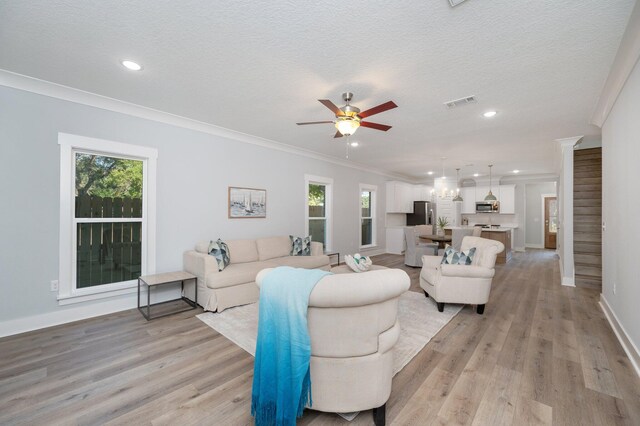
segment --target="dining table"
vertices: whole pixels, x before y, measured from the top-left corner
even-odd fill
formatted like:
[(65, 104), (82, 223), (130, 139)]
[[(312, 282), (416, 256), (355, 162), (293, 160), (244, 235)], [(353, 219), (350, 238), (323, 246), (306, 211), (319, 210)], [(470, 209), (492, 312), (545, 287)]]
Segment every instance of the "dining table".
[(436, 242), (439, 244), (439, 248), (445, 249), (446, 245), (446, 244), (451, 242), (452, 240), (452, 236), (450, 235), (440, 235), (422, 234), (424, 235), (419, 235), (419, 239), (425, 242), (432, 241), (432, 242)]

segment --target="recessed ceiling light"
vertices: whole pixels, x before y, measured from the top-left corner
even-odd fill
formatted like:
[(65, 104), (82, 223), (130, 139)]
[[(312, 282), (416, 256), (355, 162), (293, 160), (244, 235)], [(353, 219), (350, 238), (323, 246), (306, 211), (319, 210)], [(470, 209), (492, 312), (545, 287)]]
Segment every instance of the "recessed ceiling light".
[(479, 173), (474, 173), (473, 175), (474, 177), (478, 177), (479, 175)]
[(512, 173), (516, 174), (520, 172), (521, 171), (516, 169), (512, 171), (514, 172)]
[(432, 171), (428, 171), (427, 173), (428, 175), (432, 175), (435, 173)]
[(121, 63), (123, 66), (130, 70), (134, 71), (138, 71), (142, 69), (142, 66), (135, 62), (128, 60), (123, 60)]
[(494, 117), (497, 113), (496, 111), (488, 111), (483, 114), (483, 116), (486, 118), (490, 118)]
[(359, 146), (359, 143), (356, 141), (350, 143), (351, 147), (355, 147)]

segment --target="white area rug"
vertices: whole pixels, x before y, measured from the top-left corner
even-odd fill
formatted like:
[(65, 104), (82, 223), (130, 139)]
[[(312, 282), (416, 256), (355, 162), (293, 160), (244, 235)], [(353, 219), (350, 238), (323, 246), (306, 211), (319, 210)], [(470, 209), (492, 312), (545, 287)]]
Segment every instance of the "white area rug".
[[(421, 293), (408, 291), (400, 297), (399, 306), (399, 319), (401, 330), (399, 340), (394, 349), (394, 375), (410, 362), (431, 339), (440, 330), (462, 309), (462, 305), (446, 305), (443, 313), (438, 312), (436, 304), (431, 298), (427, 298)], [(197, 315), (198, 319), (217, 331), (249, 353), (254, 356), (257, 337), (258, 309), (258, 303), (228, 309), (220, 313), (207, 312)]]

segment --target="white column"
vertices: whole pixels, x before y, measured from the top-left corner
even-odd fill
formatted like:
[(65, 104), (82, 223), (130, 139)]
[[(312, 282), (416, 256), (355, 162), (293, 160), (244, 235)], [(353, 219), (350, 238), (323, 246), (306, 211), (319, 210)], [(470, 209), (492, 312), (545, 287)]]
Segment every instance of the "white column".
[(573, 173), (574, 147), (582, 140), (583, 136), (578, 136), (569, 138), (557, 139), (559, 150), (559, 173), (558, 196), (558, 224), (557, 249), (560, 259), (561, 285), (575, 286), (575, 275), (573, 251)]

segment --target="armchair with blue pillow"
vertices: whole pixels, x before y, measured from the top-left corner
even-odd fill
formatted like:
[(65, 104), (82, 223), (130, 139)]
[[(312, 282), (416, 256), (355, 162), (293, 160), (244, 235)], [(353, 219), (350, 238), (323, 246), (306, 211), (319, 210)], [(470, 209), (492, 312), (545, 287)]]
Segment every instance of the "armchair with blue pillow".
[(426, 297), (431, 297), (437, 303), (438, 311), (443, 312), (446, 303), (477, 305), (477, 314), (483, 314), (485, 306), (489, 299), (496, 258), (505, 248), (501, 242), (479, 237), (465, 236), (462, 240), (460, 252), (452, 248), (442, 256), (423, 256), (422, 261), (423, 265), (420, 276), (420, 286), (423, 290)]

